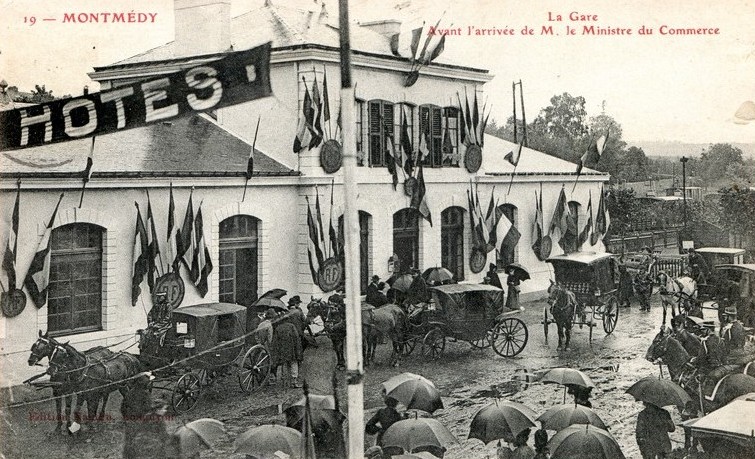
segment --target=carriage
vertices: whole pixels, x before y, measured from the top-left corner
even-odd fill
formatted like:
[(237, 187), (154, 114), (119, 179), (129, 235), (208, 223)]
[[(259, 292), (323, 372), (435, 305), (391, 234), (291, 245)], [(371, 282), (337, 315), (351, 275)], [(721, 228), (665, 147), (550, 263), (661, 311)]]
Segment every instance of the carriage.
[(422, 357), (432, 360), (438, 359), (444, 351), (447, 339), (458, 341), (466, 341), (476, 348), (492, 347), (497, 354), (507, 357), (515, 356), (523, 350), (528, 341), (528, 329), (524, 322), (512, 315), (520, 313), (521, 309), (504, 311), (504, 291), (497, 287), (485, 284), (467, 284), (462, 283), (436, 286), (427, 288), (432, 300), (415, 314), (410, 314), (409, 325), (403, 349), (404, 354), (410, 354), (417, 344), (421, 344)]
[[(619, 310), (618, 293), (619, 275), (618, 262), (612, 253), (604, 253), (577, 252), (572, 254), (555, 256), (545, 260), (554, 266), (556, 283), (574, 293), (579, 307), (585, 313), (573, 315), (573, 325), (586, 325), (589, 329), (589, 340), (592, 342), (593, 328), (597, 326), (597, 322), (601, 322), (605, 333), (609, 334), (613, 332), (618, 321)], [(555, 323), (547, 305), (544, 310), (543, 324), (546, 345), (548, 341), (549, 325)]]
[(235, 367), (240, 388), (247, 394), (258, 390), (266, 381), (271, 369), (271, 360), (268, 350), (262, 345), (247, 346), (247, 307), (226, 303), (209, 303), (176, 308), (170, 314), (170, 320), (161, 324), (155, 324), (140, 332), (140, 361), (158, 377), (152, 387), (171, 392), (170, 401), (173, 408), (178, 413), (187, 411), (194, 407), (204, 386), (212, 385), (217, 377), (230, 374)]

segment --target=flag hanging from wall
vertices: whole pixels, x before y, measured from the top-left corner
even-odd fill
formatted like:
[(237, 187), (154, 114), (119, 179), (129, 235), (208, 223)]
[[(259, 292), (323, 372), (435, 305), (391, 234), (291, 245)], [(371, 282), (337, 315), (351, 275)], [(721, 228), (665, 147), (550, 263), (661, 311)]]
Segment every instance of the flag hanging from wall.
[(413, 191), (410, 206), (418, 211), (423, 218), (427, 220), (432, 227), (432, 219), (427, 200), (426, 189), (424, 178), (422, 161), (421, 163), (420, 161), (417, 179), (417, 185)]
[(190, 271), (193, 265), (194, 247), (194, 238), (193, 231), (194, 227), (193, 196), (193, 190), (192, 188), (188, 201), (183, 223), (180, 229), (178, 229), (176, 237), (177, 255), (177, 259), (184, 264), (187, 270), (189, 270), (190, 278), (193, 282), (197, 279), (198, 273)]
[(208, 247), (206, 245), (203, 228), (203, 221), (201, 203), (200, 204), (194, 222), (194, 233), (196, 240), (194, 251), (193, 262), (191, 272), (197, 272), (197, 279), (193, 280), (196, 288), (201, 297), (205, 297), (208, 291), (208, 278), (213, 268)]
[(149, 254), (147, 231), (137, 202), (134, 203), (137, 209), (137, 214), (134, 239), (132, 281), (132, 306), (135, 306), (141, 291), (140, 285), (148, 274), (149, 270), (148, 252)]
[(605, 200), (605, 193), (602, 189), (598, 209), (596, 215), (595, 225), (593, 233), (591, 237), (591, 244), (594, 245), (603, 238), (606, 234), (610, 224), (610, 218)]
[(340, 246), (336, 229), (333, 219), (334, 199), (334, 177), (331, 182), (330, 210), (329, 227), (329, 238), (332, 252), (331, 256), (339, 258), (341, 253)]
[(51, 256), (50, 250), (51, 234), (59, 206), (64, 194), (61, 194), (58, 202), (39, 242), (37, 251), (34, 256), (25, 277), (24, 283), (35, 305), (39, 308), (43, 307), (47, 301), (47, 290), (49, 283), (50, 260)]
[(554, 237), (555, 232), (558, 232), (558, 236), (554, 239), (561, 245), (561, 240), (566, 234), (568, 227), (568, 218), (569, 212), (564, 188), (562, 186), (554, 211), (549, 229), (549, 236)]
[(158, 258), (160, 255), (159, 241), (158, 240), (154, 217), (152, 211), (149, 195), (147, 194), (148, 199), (147, 218), (146, 226), (147, 232), (147, 250), (148, 272), (147, 279), (150, 290), (150, 292), (154, 292), (155, 280), (159, 277), (158, 268)]
[(542, 190), (539, 197), (537, 191), (535, 191), (536, 203), (536, 210), (532, 233), (532, 248), (537, 257), (541, 261), (545, 261), (548, 255), (543, 255), (544, 221), (542, 198)]
[(18, 288), (17, 283), (17, 268), (16, 264), (17, 252), (17, 242), (19, 226), (20, 187), (20, 179), (17, 183), (17, 192), (14, 204), (11, 220), (11, 226), (6, 246), (6, 250), (3, 256), (2, 266), (6, 273), (8, 281), (8, 292)]
[(309, 144), (309, 149), (316, 148), (322, 142), (323, 136), (323, 132), (321, 123), (322, 109), (322, 103), (316, 77), (315, 75), (312, 92), (312, 99), (311, 110), (309, 118), (309, 125), (311, 126), (313, 131), (312, 138)]
[(310, 144), (314, 139), (313, 126), (312, 128), (310, 119), (313, 118), (313, 114), (312, 101), (304, 78), (302, 78), (305, 88), (305, 93), (302, 105), (302, 111), (299, 117), (296, 135), (293, 146), (293, 152), (298, 153), (307, 148), (310, 148)]
[(579, 235), (578, 240), (578, 248), (581, 248), (590, 238), (590, 236), (593, 231), (592, 206), (591, 192), (590, 194), (587, 209), (587, 220), (585, 225)]
[(177, 255), (177, 250), (176, 246), (177, 242), (177, 227), (175, 223), (175, 205), (173, 193), (172, 182), (170, 184), (168, 212), (166, 245), (167, 249), (166, 258), (167, 262), (172, 266), (173, 272), (178, 272), (179, 268), (179, 258)]
[(307, 251), (310, 270), (312, 278), (314, 284), (319, 286), (319, 270), (324, 261), (324, 257), (321, 249), (319, 245), (319, 237), (316, 223), (312, 213), (308, 198), (307, 199), (307, 214), (308, 236), (308, 246)]

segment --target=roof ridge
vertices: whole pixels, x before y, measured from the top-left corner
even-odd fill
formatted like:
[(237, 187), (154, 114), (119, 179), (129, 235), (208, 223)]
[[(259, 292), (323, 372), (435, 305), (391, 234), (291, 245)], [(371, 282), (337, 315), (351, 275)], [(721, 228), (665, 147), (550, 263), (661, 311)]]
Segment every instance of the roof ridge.
[(271, 14), (283, 27), (288, 33), (288, 34), (296, 39), (301, 43), (305, 43), (304, 38), (281, 17), (276, 10), (277, 6), (270, 4), (268, 8), (269, 8)]

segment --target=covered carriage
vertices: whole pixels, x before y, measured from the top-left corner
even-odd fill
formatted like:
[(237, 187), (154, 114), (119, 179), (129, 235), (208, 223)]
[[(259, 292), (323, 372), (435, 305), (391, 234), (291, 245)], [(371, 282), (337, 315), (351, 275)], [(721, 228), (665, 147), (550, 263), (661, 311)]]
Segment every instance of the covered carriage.
[[(580, 310), (584, 311), (584, 315), (574, 314), (573, 325), (587, 325), (589, 329), (589, 339), (592, 340), (593, 328), (601, 321), (606, 334), (612, 333), (618, 321), (619, 311), (618, 293), (619, 277), (618, 261), (612, 253), (577, 252), (566, 255), (555, 256), (545, 260), (554, 266), (556, 283), (574, 293)], [(556, 323), (546, 305), (543, 319), (545, 338), (547, 344), (549, 324)]]
[[(270, 357), (267, 349), (260, 345), (246, 346), (247, 328), (247, 307), (226, 303), (209, 303), (178, 308), (171, 311), (168, 322), (154, 323), (140, 333), (140, 360), (159, 377), (154, 387), (171, 391), (171, 403), (176, 412), (188, 411), (197, 403), (202, 387), (211, 384), (217, 376), (231, 373), (231, 369), (235, 367), (241, 389), (248, 393), (255, 391), (266, 381), (271, 368)], [(174, 384), (173, 379), (179, 376)]]
[(436, 286), (427, 288), (432, 301), (411, 318), (406, 346), (408, 353), (420, 342), (423, 357), (435, 360), (443, 353), (447, 339), (465, 341), (479, 348), (492, 347), (499, 355), (508, 357), (518, 355), (524, 348), (528, 339), (528, 330), (524, 322), (512, 315), (521, 312), (520, 309), (504, 311), (504, 291), (497, 287), (485, 284), (467, 284), (462, 283)]

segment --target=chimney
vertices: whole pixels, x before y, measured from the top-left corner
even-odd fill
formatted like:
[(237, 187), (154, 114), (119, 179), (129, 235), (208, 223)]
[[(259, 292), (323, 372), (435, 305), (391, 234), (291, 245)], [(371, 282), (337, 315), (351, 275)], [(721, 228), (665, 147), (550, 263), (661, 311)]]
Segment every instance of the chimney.
[(401, 21), (394, 19), (388, 19), (384, 20), (375, 21), (367, 22), (363, 22), (359, 24), (362, 27), (371, 30), (384, 36), (385, 37), (390, 38), (394, 35), (400, 32)]
[(231, 47), (230, 26), (230, 0), (174, 0), (175, 30), (175, 56), (178, 57), (225, 52)]
[(85, 85), (83, 88), (83, 95), (87, 95), (89, 94), (89, 90), (88, 85)]

